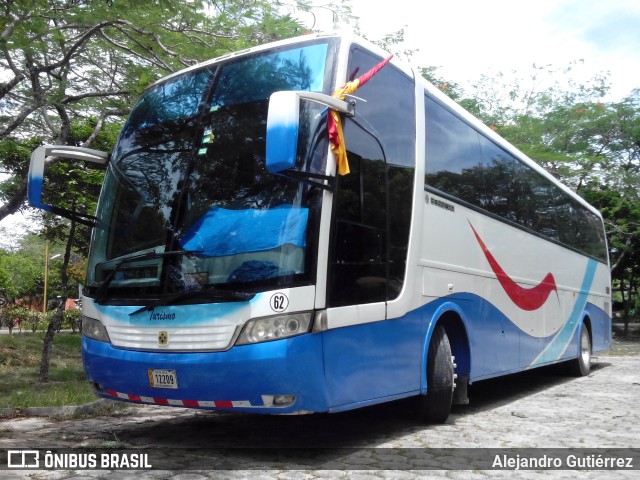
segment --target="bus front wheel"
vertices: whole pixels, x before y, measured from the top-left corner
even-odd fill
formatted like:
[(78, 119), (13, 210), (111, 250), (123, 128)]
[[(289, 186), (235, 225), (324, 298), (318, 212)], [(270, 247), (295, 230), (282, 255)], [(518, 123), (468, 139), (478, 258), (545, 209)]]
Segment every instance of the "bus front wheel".
[(444, 327), (437, 325), (430, 340), (427, 359), (427, 394), (419, 396), (419, 416), (421, 420), (430, 423), (442, 423), (446, 421), (451, 409), (454, 385), (454, 367), (449, 340)]

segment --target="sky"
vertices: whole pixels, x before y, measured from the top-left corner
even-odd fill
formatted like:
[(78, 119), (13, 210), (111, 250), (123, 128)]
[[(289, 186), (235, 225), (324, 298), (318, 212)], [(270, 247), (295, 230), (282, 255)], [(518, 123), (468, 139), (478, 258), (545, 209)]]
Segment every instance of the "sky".
[[(391, 32), (404, 28), (406, 47), (418, 50), (410, 61), (413, 65), (423, 67), (432, 66), (439, 67), (436, 73), (439, 77), (463, 85), (478, 79), (480, 75), (501, 72), (506, 74), (515, 70), (524, 76), (533, 71), (532, 65), (551, 65), (560, 69), (578, 61), (572, 70), (573, 80), (581, 83), (599, 73), (610, 72), (611, 95), (603, 100), (619, 101), (634, 88), (640, 88), (640, 0), (492, 0), (488, 1), (466, 0), (454, 0), (421, 2), (414, 0), (395, 0), (388, 2), (373, 0), (350, 0), (354, 15), (360, 18), (360, 29), (369, 39), (376, 40)], [(316, 28), (330, 27), (329, 23), (321, 20)]]

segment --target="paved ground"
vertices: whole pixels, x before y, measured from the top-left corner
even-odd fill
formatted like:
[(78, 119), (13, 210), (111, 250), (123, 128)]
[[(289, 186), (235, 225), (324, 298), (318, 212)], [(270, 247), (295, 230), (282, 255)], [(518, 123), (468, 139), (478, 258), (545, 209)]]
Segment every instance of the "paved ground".
[[(470, 471), (420, 469), (434, 460), (425, 456), (424, 449), (469, 448), (463, 452), (466, 456), (487, 458), (487, 451), (478, 449), (544, 448), (531, 452), (552, 456), (563, 453), (552, 448), (588, 448), (605, 457), (614, 449), (639, 447), (640, 440), (640, 341), (617, 342), (613, 350), (596, 359), (590, 376), (576, 379), (564, 376), (558, 369), (545, 369), (475, 384), (470, 392), (471, 405), (456, 408), (446, 424), (434, 426), (417, 425), (411, 415), (411, 404), (405, 401), (340, 414), (285, 417), (236, 415), (158, 407), (124, 407), (109, 415), (80, 419), (57, 420), (35, 417), (0, 420), (0, 449), (69, 448), (86, 447), (108, 452), (110, 448), (146, 448), (155, 461), (165, 465), (166, 469), (142, 471), (135, 474), (140, 480), (261, 479), (295, 479), (352, 478), (364, 480), (429, 478), (514, 478), (514, 472), (479, 470), (472, 466)], [(0, 478), (77, 480), (93, 478), (116, 480), (133, 477), (131, 470), (66, 470), (53, 471), (0, 470)], [(636, 449), (635, 470), (597, 471), (546, 470), (518, 472), (517, 478), (640, 478), (638, 451)], [(435, 454), (438, 466), (460, 468), (468, 459), (460, 458), (460, 451), (437, 450)], [(185, 465), (195, 469), (181, 470)]]

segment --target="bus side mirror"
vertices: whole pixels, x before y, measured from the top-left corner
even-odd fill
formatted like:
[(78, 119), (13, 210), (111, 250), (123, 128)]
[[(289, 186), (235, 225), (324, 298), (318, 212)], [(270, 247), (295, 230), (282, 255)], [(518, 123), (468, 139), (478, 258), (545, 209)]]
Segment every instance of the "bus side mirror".
[(354, 105), (324, 94), (304, 91), (277, 91), (270, 96), (267, 123), (266, 148), (266, 168), (269, 173), (278, 173), (295, 167), (297, 158), (298, 137), (301, 121), (301, 117), (308, 113), (309, 109), (301, 109), (301, 100), (313, 101), (326, 107), (351, 116), (354, 114)]
[(280, 91), (272, 94), (270, 98), (267, 121), (266, 150), (266, 167), (268, 172), (276, 173), (295, 167), (298, 140), (299, 120), (299, 108), (300, 98), (295, 91)]
[(43, 201), (43, 193), (45, 181), (45, 169), (47, 165), (47, 159), (50, 157), (56, 157), (83, 161), (100, 165), (105, 165), (109, 159), (109, 153), (87, 148), (71, 146), (59, 146), (45, 145), (38, 148), (32, 153), (28, 177), (28, 186), (27, 195), (29, 204), (33, 207), (40, 209), (93, 226), (96, 222), (94, 217), (63, 208), (56, 207)]

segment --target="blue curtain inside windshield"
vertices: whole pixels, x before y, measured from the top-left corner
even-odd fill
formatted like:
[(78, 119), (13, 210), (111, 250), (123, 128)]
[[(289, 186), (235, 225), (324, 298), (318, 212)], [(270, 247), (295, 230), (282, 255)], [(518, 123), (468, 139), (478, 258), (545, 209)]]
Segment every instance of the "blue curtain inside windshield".
[(232, 210), (215, 207), (211, 209), (193, 225), (181, 239), (182, 247), (186, 250), (197, 251), (199, 255), (213, 257), (270, 250), (288, 244), (304, 248), (308, 215), (308, 208), (295, 208), (285, 205), (268, 210), (258, 210), (254, 209)]

